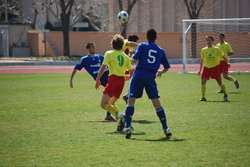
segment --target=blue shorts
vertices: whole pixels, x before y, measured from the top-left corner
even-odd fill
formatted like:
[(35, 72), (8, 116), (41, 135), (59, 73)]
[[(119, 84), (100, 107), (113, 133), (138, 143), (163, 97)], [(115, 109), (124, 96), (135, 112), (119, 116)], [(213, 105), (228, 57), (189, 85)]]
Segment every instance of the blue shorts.
[(134, 98), (138, 98), (142, 97), (144, 88), (145, 88), (147, 94), (149, 99), (157, 99), (159, 98), (157, 86), (155, 79), (155, 72), (150, 71), (142, 69), (137, 69), (139, 70), (136, 70), (131, 80), (128, 95), (128, 97)]
[(109, 71), (105, 71), (107, 72), (104, 72), (103, 76), (100, 78), (101, 84), (101, 85), (105, 87), (107, 85), (109, 76), (107, 75), (109, 75)]

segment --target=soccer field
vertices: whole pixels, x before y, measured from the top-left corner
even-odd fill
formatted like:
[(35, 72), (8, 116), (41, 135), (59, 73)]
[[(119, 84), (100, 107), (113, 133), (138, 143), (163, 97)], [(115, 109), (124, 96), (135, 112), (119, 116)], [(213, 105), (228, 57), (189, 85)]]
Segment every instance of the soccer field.
[[(133, 125), (135, 130), (130, 140), (126, 139), (123, 133), (116, 132), (117, 123), (103, 121), (106, 113), (99, 106), (102, 90), (95, 90), (93, 80), (87, 73), (76, 75), (73, 89), (69, 88), (69, 74), (34, 74), (0, 75), (0, 166), (130, 166), (182, 166), (250, 166), (250, 160), (250, 73), (233, 74), (239, 81), (241, 86), (238, 91), (231, 82), (225, 81), (230, 102), (223, 102), (223, 95), (216, 93), (219, 88), (214, 80), (208, 81), (207, 86), (207, 102), (197, 102), (200, 97), (200, 78), (195, 74), (167, 73), (157, 80), (162, 104), (166, 111), (170, 127), (174, 136), (169, 140), (165, 139), (157, 116), (151, 104), (146, 95), (136, 103)], [(121, 111), (125, 109), (125, 103), (121, 99), (117, 104)], [(125, 87), (123, 94), (127, 92), (128, 82)]]

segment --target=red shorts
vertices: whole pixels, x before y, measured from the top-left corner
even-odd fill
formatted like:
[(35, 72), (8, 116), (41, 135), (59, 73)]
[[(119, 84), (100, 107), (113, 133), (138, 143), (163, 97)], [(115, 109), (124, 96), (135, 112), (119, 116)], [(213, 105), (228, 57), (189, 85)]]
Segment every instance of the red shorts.
[(103, 94), (107, 94), (111, 97), (115, 96), (116, 98), (120, 98), (120, 96), (122, 92), (125, 82), (125, 78), (122, 76), (110, 75), (108, 79), (108, 82), (104, 89)]
[(221, 73), (225, 74), (228, 74), (228, 71), (229, 67), (227, 62), (225, 61), (220, 61), (220, 66), (219, 64), (220, 68), (220, 73), (223, 74)]
[(220, 70), (219, 65), (211, 68), (204, 67), (203, 70), (201, 77), (202, 78), (206, 78), (208, 81), (211, 77), (211, 79), (221, 79)]

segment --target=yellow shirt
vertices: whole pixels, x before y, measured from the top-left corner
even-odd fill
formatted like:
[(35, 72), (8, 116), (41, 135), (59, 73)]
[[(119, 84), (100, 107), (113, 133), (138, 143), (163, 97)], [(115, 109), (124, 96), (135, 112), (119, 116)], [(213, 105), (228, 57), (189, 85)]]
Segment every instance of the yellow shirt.
[(134, 48), (134, 47), (127, 45), (125, 44), (129, 42), (126, 38), (124, 41), (124, 44), (122, 49), (124, 53), (126, 49), (129, 49), (130, 50)]
[(133, 69), (131, 63), (130, 58), (121, 50), (111, 50), (106, 52), (104, 58), (103, 65), (107, 65), (109, 69), (109, 76), (112, 75), (121, 76), (125, 76), (125, 72), (129, 70)]
[(201, 58), (203, 61), (205, 67), (210, 68), (214, 67), (220, 64), (220, 61), (224, 54), (220, 49), (214, 46), (210, 47), (212, 48), (204, 47), (201, 51)]
[[(233, 51), (229, 43), (225, 42), (223, 44), (219, 43), (215, 46), (218, 47), (222, 52), (227, 54), (231, 52), (233, 52)], [(227, 55), (226, 57), (228, 61), (230, 60), (230, 56)], [(221, 61), (225, 60), (226, 59), (222, 58)]]

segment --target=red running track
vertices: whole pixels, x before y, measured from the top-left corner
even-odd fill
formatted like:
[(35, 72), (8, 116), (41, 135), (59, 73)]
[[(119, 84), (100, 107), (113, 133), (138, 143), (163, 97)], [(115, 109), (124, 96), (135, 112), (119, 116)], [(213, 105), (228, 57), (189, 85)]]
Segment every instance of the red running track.
[[(72, 70), (74, 66), (0, 66), (0, 74), (30, 74), (49, 73), (71, 73)], [(228, 70), (234, 72), (243, 71), (250, 71), (250, 63), (232, 63), (230, 69)], [(168, 71), (173, 72), (182, 72), (182, 64), (172, 64), (170, 70)], [(187, 66), (188, 72), (197, 72), (199, 69), (199, 64), (193, 64)], [(84, 70), (82, 70), (82, 72), (87, 72)]]

